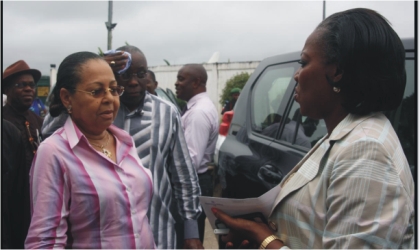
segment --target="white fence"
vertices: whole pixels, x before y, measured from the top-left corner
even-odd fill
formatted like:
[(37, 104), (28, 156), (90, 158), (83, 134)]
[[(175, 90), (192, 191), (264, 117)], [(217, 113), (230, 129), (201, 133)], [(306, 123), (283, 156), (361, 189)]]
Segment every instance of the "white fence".
[[(219, 103), (219, 99), (227, 80), (234, 76), (243, 72), (248, 72), (246, 73), (252, 74), (260, 62), (261, 61), (252, 61), (248, 62), (219, 63), (207, 63), (203, 65), (206, 70), (208, 75), (207, 85), (207, 91), (210, 97), (217, 108), (220, 114), (222, 108)], [(183, 65), (167, 65), (163, 66), (152, 66), (148, 68), (155, 73), (158, 82), (158, 86), (164, 89), (168, 88), (175, 92), (175, 83), (177, 78), (177, 74), (179, 70)]]

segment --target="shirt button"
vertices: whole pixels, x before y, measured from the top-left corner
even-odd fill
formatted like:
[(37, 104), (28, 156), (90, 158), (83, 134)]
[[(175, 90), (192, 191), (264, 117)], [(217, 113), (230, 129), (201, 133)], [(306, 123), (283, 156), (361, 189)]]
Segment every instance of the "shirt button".
[(139, 235), (137, 234), (135, 234), (135, 238), (139, 238)]
[(133, 209), (131, 212), (131, 214), (135, 214), (136, 212), (137, 211)]

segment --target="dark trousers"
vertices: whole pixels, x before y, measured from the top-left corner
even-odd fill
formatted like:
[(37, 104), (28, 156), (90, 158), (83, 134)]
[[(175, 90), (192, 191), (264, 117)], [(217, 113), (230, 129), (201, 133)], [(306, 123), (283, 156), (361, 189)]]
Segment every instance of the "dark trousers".
[[(202, 174), (198, 174), (199, 184), (201, 191), (201, 196), (213, 196), (213, 181), (212, 170), (208, 170), (208, 171)], [(176, 222), (175, 227), (177, 234), (177, 246), (178, 250), (183, 248), (184, 240), (184, 227), (183, 223)], [(204, 237), (205, 227), (205, 223), (206, 215), (202, 209), (202, 212), (199, 217), (197, 221), (198, 222), (199, 236), (200, 241), (203, 243)]]

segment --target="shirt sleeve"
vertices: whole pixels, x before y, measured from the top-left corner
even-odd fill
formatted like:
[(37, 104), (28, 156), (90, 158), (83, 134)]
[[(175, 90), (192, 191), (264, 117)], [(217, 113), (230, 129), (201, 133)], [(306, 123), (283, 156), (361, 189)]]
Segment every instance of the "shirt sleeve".
[[(414, 214), (413, 204), (409, 192), (401, 182), (398, 171), (404, 171), (404, 163), (403, 152), (387, 152), (384, 146), (379, 141), (373, 140), (360, 140), (347, 145), (339, 155), (337, 159), (330, 177), (325, 207), (327, 207), (326, 224), (323, 234), (323, 248), (330, 248), (334, 249), (343, 248), (349, 249), (364, 248), (399, 248), (399, 246), (414, 247), (410, 241), (413, 237)], [(402, 166), (394, 166), (400, 163)]]
[(68, 227), (66, 219), (69, 213), (69, 209), (68, 205), (70, 200), (69, 189), (67, 185), (63, 165), (57, 156), (56, 150), (54, 145), (45, 142), (41, 144), (33, 161), (30, 174), (31, 208), (32, 218), (25, 244), (25, 248), (34, 249), (43, 248), (41, 249), (54, 248), (65, 248), (67, 240), (66, 234)]
[(184, 130), (185, 138), (192, 163), (196, 170), (198, 170), (203, 159), (208, 142), (211, 131), (210, 123), (204, 112), (200, 110), (193, 110), (188, 113), (188, 116), (184, 123), (185, 132)]
[(201, 193), (198, 181), (198, 177), (196, 171), (191, 162), (181, 123), (181, 119), (179, 113), (173, 110), (172, 114), (174, 126), (172, 146), (172, 154), (169, 158), (168, 169), (170, 173), (174, 196), (177, 202), (177, 209), (184, 222), (184, 239), (199, 238), (197, 220), (201, 212), (201, 208), (199, 204), (199, 196)]

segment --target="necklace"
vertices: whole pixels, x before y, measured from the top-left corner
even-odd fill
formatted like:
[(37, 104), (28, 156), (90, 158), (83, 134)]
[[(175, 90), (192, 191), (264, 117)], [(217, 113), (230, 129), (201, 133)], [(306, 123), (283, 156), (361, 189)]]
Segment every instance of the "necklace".
[(111, 158), (112, 154), (110, 151), (105, 148), (108, 145), (109, 141), (109, 132), (107, 132), (107, 140), (105, 144), (99, 145), (93, 143), (89, 141), (91, 145), (101, 148), (102, 152), (109, 158)]
[(35, 142), (34, 138), (33, 138), (29, 128), (30, 128), (30, 123), (27, 121), (25, 121), (25, 124), (28, 135), (28, 138), (33, 150), (33, 152), (34, 156), (36, 152), (39, 145)]

